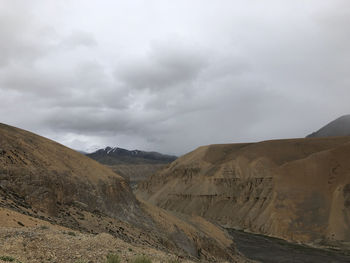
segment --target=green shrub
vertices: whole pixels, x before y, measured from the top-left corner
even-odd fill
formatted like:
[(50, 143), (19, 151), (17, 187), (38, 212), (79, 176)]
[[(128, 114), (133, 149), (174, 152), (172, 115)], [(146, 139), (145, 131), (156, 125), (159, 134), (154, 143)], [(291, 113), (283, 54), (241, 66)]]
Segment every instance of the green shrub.
[(67, 233), (68, 235), (72, 236), (76, 236), (76, 233), (71, 231)]
[(0, 256), (0, 260), (9, 262), (13, 262), (17, 260), (16, 259), (10, 256)]
[(107, 259), (106, 263), (120, 263), (120, 259), (118, 255), (114, 254), (109, 254), (107, 255)]
[(182, 262), (178, 259), (172, 259), (167, 262), (169, 263), (180, 263)]
[(135, 258), (132, 262), (133, 263), (152, 263), (151, 259), (150, 259), (145, 256), (139, 256)]

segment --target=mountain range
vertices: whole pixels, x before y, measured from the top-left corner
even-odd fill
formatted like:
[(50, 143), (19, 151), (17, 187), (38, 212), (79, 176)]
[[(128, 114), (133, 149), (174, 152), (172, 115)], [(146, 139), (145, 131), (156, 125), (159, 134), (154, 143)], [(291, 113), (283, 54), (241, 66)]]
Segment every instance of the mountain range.
[[(11, 126), (0, 124), (0, 245), (0, 262), (3, 258), (25, 262), (105, 262), (100, 257), (116, 251), (123, 257), (122, 262), (127, 262), (138, 253), (151, 257), (157, 262), (256, 262), (295, 262), (327, 262), (350, 262), (350, 135), (350, 114), (333, 121), (306, 138), (243, 143), (221, 144), (202, 146), (180, 157), (136, 150), (131, 151), (116, 147), (107, 147), (85, 155), (45, 138)], [(276, 245), (282, 254), (274, 253)]]
[(156, 152), (151, 152), (136, 150), (129, 150), (121, 148), (115, 147), (105, 147), (107, 148), (100, 149), (92, 153), (85, 154), (89, 157), (103, 164), (109, 165), (124, 164), (163, 164), (170, 163), (178, 158), (175, 156), (163, 154)]

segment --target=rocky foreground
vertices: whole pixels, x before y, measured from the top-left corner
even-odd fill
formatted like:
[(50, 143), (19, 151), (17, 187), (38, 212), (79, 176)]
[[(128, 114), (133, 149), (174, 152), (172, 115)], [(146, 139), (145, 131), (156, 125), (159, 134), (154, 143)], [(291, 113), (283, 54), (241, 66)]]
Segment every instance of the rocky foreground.
[(138, 256), (143, 255), (155, 262), (174, 262), (178, 261), (185, 262), (194, 262), (160, 250), (152, 248), (146, 245), (129, 243), (108, 233), (90, 234), (77, 231), (57, 225), (53, 225), (46, 221), (26, 216), (0, 207), (0, 263), (2, 258), (12, 258), (20, 262), (55, 262), (59, 263), (74, 262), (89, 262), (102, 263), (106, 262), (106, 255), (113, 254), (119, 255), (122, 262), (130, 262)]

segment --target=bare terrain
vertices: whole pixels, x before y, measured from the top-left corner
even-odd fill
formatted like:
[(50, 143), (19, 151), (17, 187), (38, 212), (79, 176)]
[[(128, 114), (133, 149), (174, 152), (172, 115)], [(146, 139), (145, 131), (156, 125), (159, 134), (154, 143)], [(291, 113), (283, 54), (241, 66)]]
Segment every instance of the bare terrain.
[(295, 242), (300, 242), (315, 246), (326, 246), (349, 249), (350, 239), (350, 223), (349, 219), (350, 211), (349, 201), (350, 195), (350, 163), (348, 158), (350, 154), (350, 137), (333, 137), (329, 138), (295, 139), (268, 141), (257, 143), (215, 145), (203, 146), (192, 152), (181, 157), (172, 163), (169, 167), (140, 185), (137, 191), (138, 196), (162, 208), (191, 215), (199, 215), (228, 228), (245, 229), (253, 232), (276, 237)]
[[(75, 262), (75, 253), (84, 256), (84, 246), (74, 236), (81, 237), (81, 240), (94, 244), (91, 254), (98, 250), (97, 257), (119, 247), (113, 243), (128, 244), (133, 247), (140, 247), (142, 251), (150, 248), (149, 255), (156, 249), (161, 254), (193, 261), (208, 262), (243, 262), (247, 261), (238, 253), (231, 238), (225, 230), (199, 217), (192, 217), (168, 212), (137, 200), (126, 180), (108, 168), (75, 151), (40, 136), (6, 125), (0, 124), (0, 207), (5, 210), (0, 216), (0, 235), (1, 251), (8, 256), (21, 258), (28, 254), (20, 250), (19, 244), (25, 239), (25, 245), (33, 255), (43, 256), (41, 260), (33, 256), (23, 262), (42, 262), (55, 248), (57, 241), (71, 249), (71, 253), (55, 254), (56, 262)], [(39, 229), (43, 222), (49, 223), (49, 229)], [(104, 248), (103, 238), (110, 240), (109, 245)], [(11, 220), (9, 211), (16, 213)], [(8, 225), (9, 221), (15, 225)], [(62, 226), (68, 230), (61, 230)], [(121, 252), (125, 255), (131, 253)], [(66, 233), (77, 233), (71, 235)], [(38, 220), (42, 220), (34, 224)]]
[[(193, 262), (151, 247), (147, 245), (137, 244), (126, 242), (119, 238), (107, 233), (91, 234), (73, 230), (57, 225), (51, 224), (47, 221), (34, 218), (6, 209), (0, 207), (0, 218), (1, 222), (0, 233), (0, 263), (2, 257), (12, 258), (22, 262), (91, 262), (102, 263), (106, 261), (106, 256), (111, 253), (116, 254), (121, 258), (122, 262), (127, 262), (140, 255), (144, 255), (156, 262), (167, 262), (173, 260), (180, 260), (184, 262)], [(19, 223), (23, 224), (22, 227)]]

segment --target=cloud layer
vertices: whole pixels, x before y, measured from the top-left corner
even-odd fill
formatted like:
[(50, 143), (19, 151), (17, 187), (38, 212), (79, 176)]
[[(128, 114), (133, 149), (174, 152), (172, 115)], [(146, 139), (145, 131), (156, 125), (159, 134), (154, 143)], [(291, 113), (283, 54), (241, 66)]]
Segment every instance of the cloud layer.
[(0, 121), (36, 132), (76, 149), (89, 150), (107, 145), (158, 151), (175, 154), (182, 154), (204, 144), (252, 141), (277, 138), (302, 137), (334, 118), (349, 112), (350, 79), (348, 72), (350, 65), (349, 27), (350, 3), (345, 0), (326, 0), (321, 3), (315, 0), (282, 2), (277, 0), (257, 1), (225, 0), (215, 4), (211, 1), (120, 1), (48, 1), (0, 0), (0, 95), (1, 100)]

